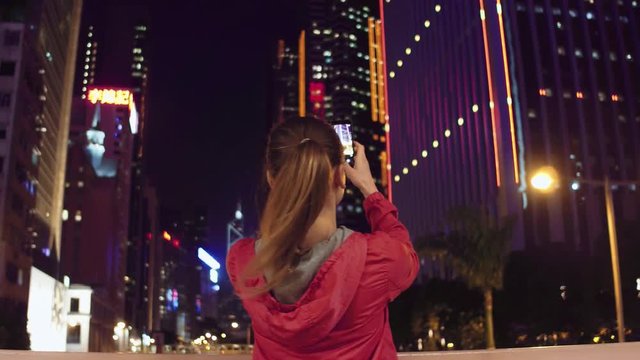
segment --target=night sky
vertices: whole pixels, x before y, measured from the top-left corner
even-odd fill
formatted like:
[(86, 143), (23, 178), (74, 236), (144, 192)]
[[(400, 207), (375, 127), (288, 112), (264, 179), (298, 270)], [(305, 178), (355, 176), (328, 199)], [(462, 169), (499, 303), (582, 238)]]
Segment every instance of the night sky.
[(256, 229), (255, 190), (260, 178), (263, 150), (270, 120), (268, 110), (272, 60), (275, 55), (275, 43), (279, 37), (294, 38), (302, 20), (293, 0), (266, 1), (262, 0), (240, 1), (170, 0), (149, 2), (151, 36), (149, 110), (146, 155), (147, 164), (152, 180), (156, 184), (162, 207), (176, 210), (187, 210), (194, 206), (209, 206), (212, 235), (215, 243), (224, 244), (225, 224), (233, 216), (236, 200), (242, 199), (248, 229)]

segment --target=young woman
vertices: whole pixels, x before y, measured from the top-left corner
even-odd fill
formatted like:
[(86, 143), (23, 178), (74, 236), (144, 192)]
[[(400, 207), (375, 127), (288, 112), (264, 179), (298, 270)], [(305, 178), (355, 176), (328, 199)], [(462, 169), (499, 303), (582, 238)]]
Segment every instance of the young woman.
[[(331, 125), (314, 119), (298, 118), (279, 124), (271, 132), (266, 155), (266, 176), (270, 190), (261, 220), (259, 239), (242, 239), (232, 247), (227, 258), (227, 270), (232, 283), (251, 319), (255, 338), (253, 359), (397, 359), (389, 324), (388, 303), (412, 284), (420, 265), (406, 229), (398, 220), (396, 208), (377, 190), (362, 144), (355, 143), (354, 167), (345, 162), (341, 144)], [(372, 229), (372, 234), (358, 233), (336, 225), (336, 208), (343, 196), (347, 178), (363, 193), (365, 213)]]

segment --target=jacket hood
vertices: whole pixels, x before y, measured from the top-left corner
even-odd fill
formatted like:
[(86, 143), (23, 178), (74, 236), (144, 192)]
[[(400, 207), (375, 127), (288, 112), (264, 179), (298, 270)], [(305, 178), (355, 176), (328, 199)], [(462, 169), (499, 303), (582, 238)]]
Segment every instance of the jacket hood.
[[(320, 267), (304, 293), (294, 304), (281, 304), (269, 293), (243, 300), (246, 309), (251, 317), (254, 330), (272, 341), (294, 347), (303, 347), (315, 343), (327, 335), (338, 323), (353, 300), (364, 271), (367, 249), (367, 243), (362, 234), (353, 232), (339, 248), (334, 251)], [(231, 277), (237, 279), (246, 265), (250, 262), (255, 254), (254, 248), (255, 240), (237, 243), (235, 254), (230, 254), (230, 258), (238, 257), (229, 268)], [(265, 286), (265, 278), (246, 279), (245, 285), (248, 289)]]

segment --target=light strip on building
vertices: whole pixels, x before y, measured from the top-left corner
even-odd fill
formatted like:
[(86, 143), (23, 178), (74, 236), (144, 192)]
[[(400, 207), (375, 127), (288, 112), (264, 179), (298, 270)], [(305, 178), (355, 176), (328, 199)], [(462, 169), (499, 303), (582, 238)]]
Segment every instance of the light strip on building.
[(386, 123), (386, 93), (385, 95), (386, 83), (385, 75), (386, 73), (386, 62), (384, 58), (383, 46), (382, 39), (382, 30), (380, 21), (376, 21), (375, 26), (375, 41), (377, 45), (377, 55), (376, 59), (377, 63), (377, 71), (378, 77), (377, 82), (378, 104), (378, 109), (379, 119), (382, 124)]
[(516, 183), (519, 183), (519, 167), (516, 149), (515, 128), (514, 122), (513, 107), (512, 103), (513, 103), (511, 91), (510, 78), (505, 37), (504, 24), (502, 14), (502, 8), (501, 1), (497, 0), (496, 6), (499, 22), (501, 42), (501, 48), (502, 54), (507, 96), (507, 103), (509, 115), (510, 127), (511, 143), (514, 171), (514, 178)]
[[(378, 59), (383, 61), (383, 71), (381, 76), (384, 81), (386, 86), (387, 76), (386, 53), (384, 26), (384, 7), (383, 0), (379, 0), (380, 18), (379, 22), (381, 35), (381, 41), (379, 44), (381, 57)], [(385, 110), (385, 117), (382, 117), (385, 123), (386, 147), (387, 164), (391, 164), (391, 160), (390, 141), (391, 143), (389, 120), (386, 116), (387, 112)], [(391, 171), (387, 171), (387, 192), (389, 201), (392, 201), (392, 186)], [(388, 100), (387, 87), (384, 85), (384, 92), (383, 92), (385, 109), (388, 109)]]
[(480, 13), (484, 46), (485, 60), (487, 75), (489, 95), (490, 105), (491, 103), (490, 110), (492, 127), (494, 154), (494, 158), (496, 170), (496, 183), (499, 188), (501, 186), (500, 171), (500, 165), (496, 127), (495, 106), (493, 90), (489, 50), (487, 33), (486, 18), (486, 13), (484, 4), (484, 0), (479, 0), (480, 6)]
[(299, 89), (299, 115), (302, 117), (306, 116), (306, 89), (305, 78), (306, 74), (305, 43), (305, 32), (306, 31), (302, 30), (299, 37), (298, 46), (298, 67)]
[(368, 22), (368, 34), (369, 48), (370, 88), (371, 112), (372, 120), (376, 123), (379, 119), (379, 110), (377, 104), (378, 99), (378, 95), (376, 91), (377, 76), (376, 65), (377, 60), (376, 51), (376, 46), (374, 38), (374, 33), (375, 29), (374, 24), (374, 19), (369, 17)]

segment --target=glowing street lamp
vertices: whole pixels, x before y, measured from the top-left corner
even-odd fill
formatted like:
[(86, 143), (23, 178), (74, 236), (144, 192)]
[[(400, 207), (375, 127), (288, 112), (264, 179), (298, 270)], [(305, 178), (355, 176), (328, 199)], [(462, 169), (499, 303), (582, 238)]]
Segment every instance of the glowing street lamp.
[(544, 192), (550, 192), (555, 190), (558, 186), (558, 175), (556, 170), (553, 167), (547, 166), (542, 168), (535, 172), (531, 179), (531, 184), (533, 188), (539, 191)]
[[(640, 185), (640, 180), (636, 181), (611, 181), (607, 176), (604, 180), (582, 179), (571, 181), (571, 189), (577, 191), (580, 187), (580, 183), (604, 187), (606, 213), (608, 229), (615, 298), (616, 308), (616, 317), (618, 329), (618, 342), (625, 342), (625, 336), (624, 315), (622, 297), (618, 250), (617, 236), (615, 224), (615, 215), (613, 203), (612, 186), (636, 186)], [(546, 166), (533, 173), (535, 174), (531, 178), (531, 186), (537, 190), (548, 193), (558, 188), (559, 178), (557, 171), (552, 166)]]

